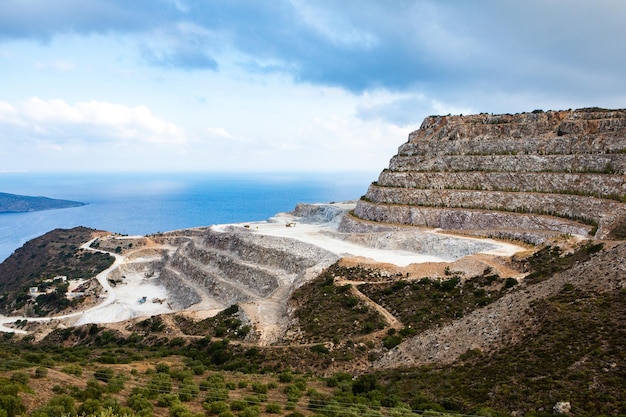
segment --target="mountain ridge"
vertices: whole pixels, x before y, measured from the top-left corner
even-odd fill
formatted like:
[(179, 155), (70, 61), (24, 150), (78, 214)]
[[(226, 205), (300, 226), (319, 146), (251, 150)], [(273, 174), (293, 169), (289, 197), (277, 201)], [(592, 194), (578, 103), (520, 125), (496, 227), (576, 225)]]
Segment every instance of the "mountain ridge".
[(0, 214), (5, 213), (16, 213), (38, 211), (76, 207), (84, 206), (86, 203), (68, 200), (58, 199), (40, 196), (27, 196), (0, 192)]

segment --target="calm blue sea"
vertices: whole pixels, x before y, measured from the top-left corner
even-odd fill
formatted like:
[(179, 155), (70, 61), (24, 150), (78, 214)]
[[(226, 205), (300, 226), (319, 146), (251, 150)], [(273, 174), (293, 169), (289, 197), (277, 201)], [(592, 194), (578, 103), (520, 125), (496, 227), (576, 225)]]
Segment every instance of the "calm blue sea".
[(26, 213), (0, 214), (0, 262), (27, 241), (53, 229), (83, 226), (125, 234), (145, 234), (191, 227), (225, 223), (264, 220), (279, 212), (291, 211), (298, 202), (309, 203), (352, 200), (364, 195), (369, 184), (376, 179), (377, 173), (296, 174), (288, 173), (239, 174), (189, 173), (166, 174), (162, 173), (68, 174), (0, 173), (0, 192), (74, 200), (89, 204), (83, 207)]

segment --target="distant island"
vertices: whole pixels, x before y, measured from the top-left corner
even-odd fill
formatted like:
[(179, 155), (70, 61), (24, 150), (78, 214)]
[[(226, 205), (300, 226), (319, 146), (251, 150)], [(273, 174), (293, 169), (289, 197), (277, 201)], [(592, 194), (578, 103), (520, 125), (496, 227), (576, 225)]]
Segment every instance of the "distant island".
[(5, 213), (14, 213), (47, 210), (76, 207), (87, 205), (85, 203), (67, 200), (63, 200), (44, 197), (39, 196), (35, 197), (18, 195), (6, 193), (0, 193), (0, 214)]

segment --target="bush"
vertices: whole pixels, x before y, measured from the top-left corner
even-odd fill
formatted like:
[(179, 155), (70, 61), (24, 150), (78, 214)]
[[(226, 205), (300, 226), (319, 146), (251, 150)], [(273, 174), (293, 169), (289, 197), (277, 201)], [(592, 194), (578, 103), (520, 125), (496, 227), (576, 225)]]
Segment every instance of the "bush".
[(241, 417), (258, 417), (260, 414), (260, 408), (257, 406), (250, 406), (244, 410), (238, 415)]
[(156, 403), (158, 407), (170, 407), (177, 402), (181, 402), (180, 401), (177, 394), (172, 393), (169, 393), (165, 394), (160, 394), (157, 398), (157, 399)]
[(75, 401), (71, 396), (66, 394), (62, 394), (51, 398), (49, 402), (48, 401), (48, 406), (53, 407), (59, 407), (63, 409), (63, 414), (75, 414)]
[(263, 394), (267, 394), (268, 390), (268, 385), (260, 383), (261, 382), (254, 382), (251, 387), (254, 392), (256, 393)]
[(387, 336), (383, 340), (383, 344), (385, 348), (390, 349), (391, 349), (401, 343), (402, 339), (403, 338), (399, 335), (395, 334)]
[(75, 365), (68, 365), (61, 368), (61, 372), (79, 377), (81, 377), (83, 371), (82, 367)]
[(248, 407), (248, 403), (246, 401), (242, 400), (233, 400), (230, 404), (230, 409), (234, 411), (241, 411), (247, 408)]
[(368, 393), (369, 392), (380, 388), (378, 381), (376, 376), (372, 374), (364, 374), (355, 380), (352, 386), (352, 390), (354, 394)]
[(172, 386), (171, 378), (169, 374), (163, 373), (158, 373), (152, 377), (147, 386), (149, 392), (148, 397), (152, 399), (156, 398), (159, 394), (171, 392)]
[(169, 410), (169, 416), (172, 417), (194, 417), (193, 413), (190, 412), (183, 404), (179, 402), (172, 405)]
[(157, 365), (156, 363), (155, 369), (157, 373), (162, 373), (169, 374), (170, 372), (170, 368), (168, 364), (162, 363), (158, 363)]
[(127, 379), (125, 375), (121, 373), (117, 373), (112, 379), (110, 379), (107, 385), (107, 391), (110, 393), (119, 393), (124, 388), (124, 384), (126, 380)]
[(223, 412), (231, 410), (230, 409), (230, 407), (228, 403), (224, 401), (213, 401), (215, 402), (207, 403), (203, 403), (203, 407), (207, 412), (208, 413), (214, 415), (218, 415)]
[(278, 378), (280, 382), (284, 383), (288, 383), (293, 381), (293, 376), (292, 372), (287, 370), (279, 374)]
[(13, 382), (19, 383), (24, 385), (28, 385), (29, 379), (29, 374), (23, 371), (17, 371), (12, 374), (10, 380)]
[(75, 396), (81, 400), (92, 399), (100, 399), (104, 391), (104, 387), (94, 378), (92, 378), (87, 381), (86, 387), (83, 392), (76, 395)]
[(127, 401), (127, 405), (135, 412), (137, 416), (148, 417), (152, 416), (153, 405), (147, 398), (143, 396), (138, 394), (134, 394), (129, 397)]
[(200, 390), (197, 384), (193, 383), (193, 379), (187, 379), (183, 381), (179, 384), (178, 394), (180, 401), (185, 402), (190, 401), (198, 395)]
[(322, 354), (328, 354), (329, 352), (329, 351), (324, 345), (320, 344), (317, 344), (310, 347), (311, 351)]
[(504, 283), (504, 288), (506, 289), (511, 288), (518, 284), (518, 282), (515, 278), (509, 277), (508, 279), (507, 277)]
[(96, 399), (91, 399), (91, 398), (84, 401), (78, 408), (78, 414), (86, 416), (89, 415), (94, 415), (100, 413), (102, 410), (102, 405), (100, 401)]
[(25, 411), (25, 407), (22, 402), (21, 398), (16, 395), (0, 394), (0, 410), (4, 411), (7, 417), (13, 417), (17, 415), (21, 414)]
[(34, 377), (37, 378), (42, 378), (46, 377), (48, 373), (48, 369), (44, 367), (37, 367), (35, 370)]
[(99, 368), (101, 369), (97, 369), (94, 373), (94, 377), (98, 380), (103, 382), (108, 383), (111, 378), (113, 378), (114, 374), (113, 370), (108, 368)]
[(266, 412), (273, 414), (282, 414), (282, 409), (280, 405), (276, 403), (270, 403), (266, 405)]

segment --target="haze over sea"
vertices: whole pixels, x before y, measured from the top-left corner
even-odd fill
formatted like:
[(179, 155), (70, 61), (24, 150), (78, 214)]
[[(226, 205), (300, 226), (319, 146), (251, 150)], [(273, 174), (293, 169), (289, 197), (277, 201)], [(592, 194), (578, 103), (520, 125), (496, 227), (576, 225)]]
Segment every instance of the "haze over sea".
[(291, 211), (298, 202), (311, 203), (354, 200), (364, 195), (370, 182), (376, 178), (377, 173), (273, 173), (251, 174), (183, 173), (130, 173), (82, 174), (0, 173), (0, 192), (80, 201), (88, 204), (82, 207), (24, 213), (0, 214), (0, 262), (26, 242), (56, 228), (67, 228), (82, 226), (130, 235), (142, 235), (184, 228), (227, 223), (265, 220), (279, 212)]

